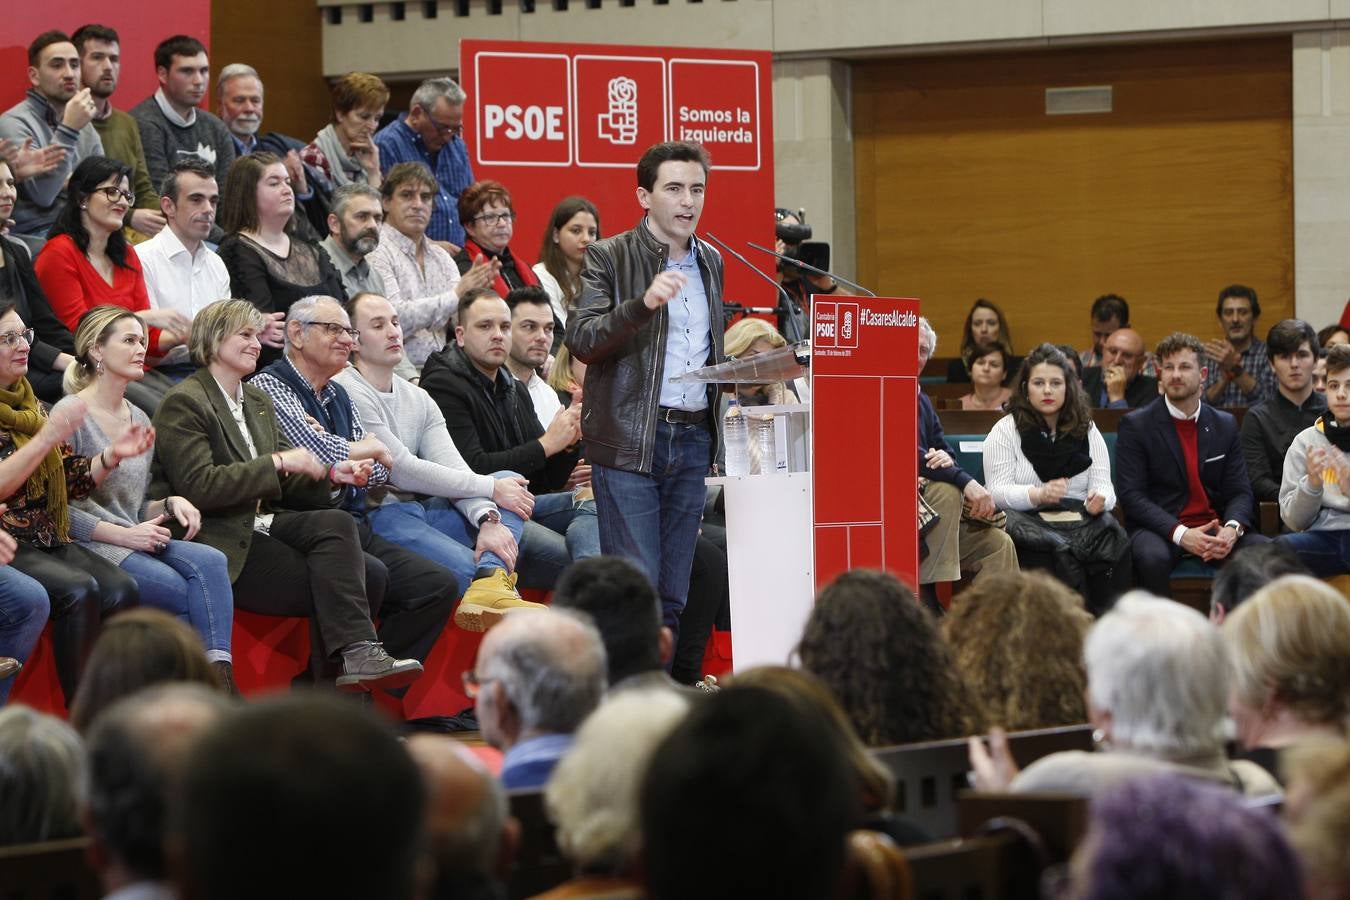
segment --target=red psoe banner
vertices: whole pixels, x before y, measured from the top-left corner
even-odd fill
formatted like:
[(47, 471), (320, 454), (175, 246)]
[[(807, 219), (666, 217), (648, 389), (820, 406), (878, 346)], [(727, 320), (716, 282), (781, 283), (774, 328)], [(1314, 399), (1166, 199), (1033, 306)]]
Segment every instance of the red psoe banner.
[(821, 588), (842, 571), (857, 568), (884, 569), (916, 588), (918, 568), (917, 519), (917, 420), (919, 300), (818, 295), (813, 298), (812, 387), (815, 565), (816, 586)]
[[(497, 179), (509, 189), (518, 218), (510, 245), (515, 256), (531, 264), (537, 261), (549, 215), (557, 201), (575, 193), (589, 198), (600, 211), (602, 237), (630, 229), (643, 215), (636, 199), (636, 163), (647, 146), (670, 139), (702, 142), (713, 160), (698, 234), (711, 233), (743, 253), (747, 241), (772, 246), (774, 218), (771, 54), (766, 51), (645, 47), (468, 40), (460, 43), (460, 74), (468, 97), (463, 124), (476, 179)], [(732, 259), (726, 259), (725, 300), (759, 307), (776, 305), (775, 291)], [(761, 270), (772, 274), (774, 259), (748, 250)]]

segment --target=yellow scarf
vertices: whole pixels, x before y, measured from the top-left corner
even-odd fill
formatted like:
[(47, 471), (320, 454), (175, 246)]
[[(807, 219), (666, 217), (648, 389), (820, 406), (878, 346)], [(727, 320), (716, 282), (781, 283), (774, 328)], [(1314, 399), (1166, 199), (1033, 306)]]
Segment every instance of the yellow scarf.
[[(62, 454), (59, 445), (48, 453), (26, 482), (26, 496), (32, 501), (45, 495), (47, 509), (61, 542), (68, 542), (69, 525), (66, 484)], [(16, 448), (22, 448), (47, 423), (47, 417), (42, 410), (27, 378), (21, 378), (11, 389), (0, 388), (0, 427), (12, 434)]]

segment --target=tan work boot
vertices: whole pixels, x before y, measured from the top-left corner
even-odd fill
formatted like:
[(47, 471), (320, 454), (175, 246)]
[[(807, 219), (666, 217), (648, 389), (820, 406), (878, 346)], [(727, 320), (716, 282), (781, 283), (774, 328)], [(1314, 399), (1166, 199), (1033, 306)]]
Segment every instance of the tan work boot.
[(508, 612), (525, 609), (546, 609), (545, 605), (523, 600), (515, 588), (516, 578), (515, 573), (508, 575), (504, 569), (497, 568), (489, 575), (475, 579), (469, 586), (454, 613), (454, 622), (457, 627), (470, 632), (485, 632), (500, 621)]

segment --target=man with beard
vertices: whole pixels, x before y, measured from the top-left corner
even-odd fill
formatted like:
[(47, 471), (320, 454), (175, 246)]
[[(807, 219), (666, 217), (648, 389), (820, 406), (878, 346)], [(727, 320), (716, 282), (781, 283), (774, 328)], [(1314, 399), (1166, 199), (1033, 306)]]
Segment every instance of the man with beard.
[(385, 294), (385, 284), (379, 272), (372, 268), (366, 258), (380, 243), (380, 227), (385, 217), (381, 202), (380, 192), (366, 184), (353, 182), (338, 188), (333, 195), (332, 209), (327, 218), (329, 236), (320, 243), (341, 276), (344, 288), (349, 299), (362, 293)]
[(204, 243), (213, 228), (220, 194), (213, 169), (195, 157), (188, 157), (174, 164), (162, 187), (161, 207), (168, 226), (137, 247), (151, 306), (167, 319), (160, 325), (183, 339), (157, 366), (160, 371), (178, 380), (191, 372), (186, 346), (192, 320), (199, 311), (215, 301), (231, 297), (231, 280), (224, 261)]
[(131, 186), (136, 198), (125, 224), (148, 237), (155, 236), (167, 223), (160, 210), (159, 195), (149, 176), (138, 126), (129, 113), (113, 108), (109, 99), (116, 89), (120, 76), (120, 40), (117, 31), (103, 25), (89, 24), (80, 27), (71, 37), (80, 57), (81, 78), (96, 104), (93, 124), (102, 142), (104, 155), (123, 162), (132, 168)]
[(1259, 534), (1247, 533), (1255, 521), (1255, 504), (1234, 416), (1201, 402), (1201, 386), (1207, 374), (1204, 361), (1207, 350), (1196, 337), (1178, 332), (1162, 340), (1155, 349), (1164, 395), (1153, 403), (1122, 418), (1118, 427), (1116, 488), (1131, 538), (1136, 585), (1160, 597), (1170, 597), (1170, 574), (1184, 554), (1218, 566), (1236, 549), (1268, 540)]
[(64, 151), (57, 163), (44, 174), (25, 178), (18, 184), (18, 198), (12, 213), (12, 233), (45, 237), (65, 201), (65, 187), (68, 177), (78, 163), (87, 157), (104, 153), (98, 134), (90, 124), (95, 112), (95, 103), (88, 89), (80, 86), (80, 58), (70, 38), (60, 31), (48, 31), (34, 39), (28, 49), (28, 77), (31, 86), (22, 101), (0, 116), (0, 140), (7, 140), (19, 147), (59, 147)]
[(1206, 401), (1220, 407), (1251, 406), (1272, 396), (1276, 390), (1275, 376), (1270, 364), (1265, 343), (1254, 337), (1255, 324), (1260, 315), (1260, 305), (1255, 291), (1247, 286), (1235, 284), (1221, 289), (1216, 307), (1216, 315), (1226, 338), (1204, 342), (1204, 353), (1210, 360), (1204, 385)]

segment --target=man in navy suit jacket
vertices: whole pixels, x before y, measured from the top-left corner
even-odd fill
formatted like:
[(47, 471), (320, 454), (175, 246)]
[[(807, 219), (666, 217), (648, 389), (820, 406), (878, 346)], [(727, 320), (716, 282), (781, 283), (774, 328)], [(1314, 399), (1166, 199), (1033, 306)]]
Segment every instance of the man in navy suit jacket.
[(1169, 575), (1184, 553), (1210, 563), (1220, 564), (1238, 547), (1267, 540), (1260, 535), (1246, 533), (1253, 526), (1255, 505), (1234, 416), (1201, 403), (1201, 389), (1206, 376), (1203, 345), (1192, 335), (1174, 333), (1159, 343), (1156, 353), (1164, 395), (1151, 404), (1124, 417), (1119, 424), (1116, 453), (1116, 489), (1131, 536), (1136, 584), (1159, 596), (1170, 596)]

